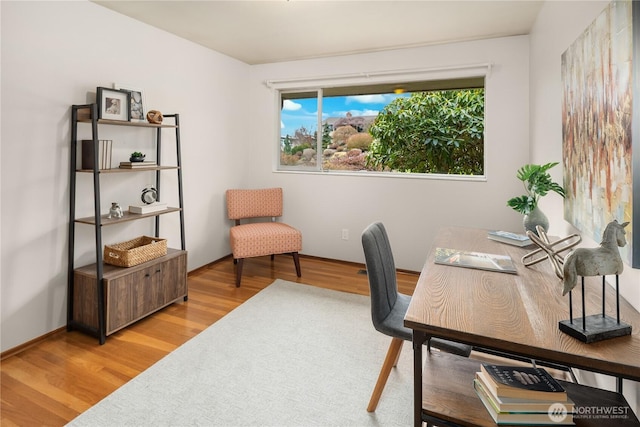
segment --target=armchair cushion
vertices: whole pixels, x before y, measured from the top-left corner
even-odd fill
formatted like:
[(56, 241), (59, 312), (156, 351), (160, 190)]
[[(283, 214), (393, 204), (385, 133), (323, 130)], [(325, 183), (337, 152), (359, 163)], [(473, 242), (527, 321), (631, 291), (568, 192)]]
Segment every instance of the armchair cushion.
[(232, 227), (230, 231), (230, 242), (234, 258), (238, 259), (276, 254), (288, 253), (301, 251), (302, 247), (302, 235), (300, 231), (286, 224), (275, 222), (265, 222), (263, 223), (250, 223)]

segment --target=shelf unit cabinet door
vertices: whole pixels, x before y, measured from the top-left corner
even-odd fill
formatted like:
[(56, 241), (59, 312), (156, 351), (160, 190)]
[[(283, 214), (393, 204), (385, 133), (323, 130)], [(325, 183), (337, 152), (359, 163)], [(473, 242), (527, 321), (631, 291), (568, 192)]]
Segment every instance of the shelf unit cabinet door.
[(107, 335), (142, 318), (163, 306), (164, 300), (162, 293), (162, 283), (161, 276), (162, 266), (166, 263), (161, 263), (109, 281), (106, 285), (107, 298)]
[(170, 304), (178, 299), (187, 295), (187, 259), (186, 253), (166, 261), (163, 266), (161, 274), (162, 280), (161, 279), (162, 288), (161, 292), (164, 297), (164, 304)]
[(106, 281), (107, 323), (107, 335), (112, 333), (158, 310), (187, 295), (187, 259), (186, 252), (179, 255), (157, 263), (145, 268)]

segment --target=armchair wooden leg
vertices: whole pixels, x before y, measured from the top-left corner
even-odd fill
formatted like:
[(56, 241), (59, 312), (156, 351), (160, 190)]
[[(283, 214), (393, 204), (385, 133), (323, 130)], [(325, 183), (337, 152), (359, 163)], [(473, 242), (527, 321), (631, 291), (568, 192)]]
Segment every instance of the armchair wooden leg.
[(244, 259), (242, 258), (241, 258), (237, 260), (236, 273), (236, 287), (240, 287), (242, 271), (243, 263)]
[(397, 362), (404, 340), (400, 338), (393, 338), (388, 349), (385, 359), (367, 409), (368, 412), (374, 412), (376, 408), (392, 368), (394, 367)]
[(301, 277), (301, 270), (300, 265), (299, 256), (298, 252), (293, 252), (292, 254), (296, 270), (297, 277)]

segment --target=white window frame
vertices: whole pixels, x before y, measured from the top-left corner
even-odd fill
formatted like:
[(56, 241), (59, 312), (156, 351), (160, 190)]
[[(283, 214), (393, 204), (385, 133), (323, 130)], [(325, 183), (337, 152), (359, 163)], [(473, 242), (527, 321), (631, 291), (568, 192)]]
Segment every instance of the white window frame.
[[(394, 83), (398, 84), (425, 81), (443, 81), (463, 78), (488, 77), (491, 71), (492, 63), (481, 63), (430, 68), (378, 71), (326, 76), (306, 77), (277, 80), (268, 80), (263, 83), (273, 91), (275, 105), (278, 116), (275, 122), (277, 127), (276, 136), (275, 152), (273, 158), (273, 172), (319, 174), (396, 177), (407, 178), (473, 181), (486, 181), (486, 168), (483, 175), (458, 175), (423, 173), (409, 173), (358, 171), (339, 171), (322, 169), (322, 112), (323, 88), (333, 88)], [(280, 103), (282, 94), (305, 91), (318, 93), (318, 107), (316, 149), (317, 160), (315, 168), (303, 168), (299, 166), (280, 165), (280, 129), (279, 125), (282, 111)], [(486, 157), (483, 162), (486, 166)]]

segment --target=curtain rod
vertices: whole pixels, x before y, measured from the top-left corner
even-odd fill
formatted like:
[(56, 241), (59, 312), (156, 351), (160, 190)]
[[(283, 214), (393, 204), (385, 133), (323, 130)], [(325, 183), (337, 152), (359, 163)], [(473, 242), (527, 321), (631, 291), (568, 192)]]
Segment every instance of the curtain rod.
[(365, 78), (391, 76), (397, 75), (399, 76), (420, 73), (424, 73), (461, 70), (479, 68), (485, 68), (489, 72), (491, 71), (492, 63), (481, 63), (475, 64), (459, 65), (443, 67), (408, 69), (392, 70), (354, 73), (338, 75), (318, 76), (276, 80), (267, 80), (263, 83), (269, 88), (274, 88), (274, 86), (290, 84), (291, 83), (298, 83), (320, 81), (328, 81), (348, 79), (359, 78)]

